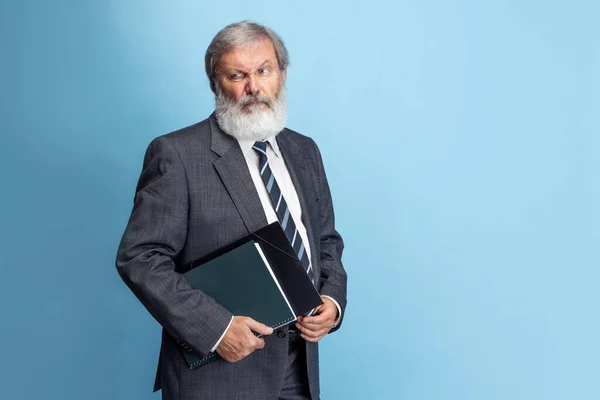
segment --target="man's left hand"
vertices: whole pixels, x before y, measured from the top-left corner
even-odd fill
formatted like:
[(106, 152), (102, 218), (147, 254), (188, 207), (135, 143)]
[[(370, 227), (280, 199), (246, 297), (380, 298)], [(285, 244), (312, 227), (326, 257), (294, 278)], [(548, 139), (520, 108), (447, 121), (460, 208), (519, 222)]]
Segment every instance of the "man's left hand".
[(296, 324), (297, 329), (300, 331), (300, 336), (307, 341), (312, 342), (316, 342), (331, 330), (338, 316), (338, 311), (337, 307), (333, 301), (325, 296), (321, 296), (323, 304), (317, 308), (313, 316), (303, 317), (298, 317)]

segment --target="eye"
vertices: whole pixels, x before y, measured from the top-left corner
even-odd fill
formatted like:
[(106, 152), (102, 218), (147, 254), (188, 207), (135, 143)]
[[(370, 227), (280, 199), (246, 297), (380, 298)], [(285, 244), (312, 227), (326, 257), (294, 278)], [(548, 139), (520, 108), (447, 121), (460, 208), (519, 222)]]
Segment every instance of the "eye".
[(270, 71), (268, 70), (270, 69), (264, 68), (260, 68), (262, 69), (258, 69), (260, 70), (258, 71), (260, 75), (268, 75)]
[(243, 76), (243, 74), (241, 73), (236, 73), (232, 74), (228, 77), (232, 80), (240, 80)]

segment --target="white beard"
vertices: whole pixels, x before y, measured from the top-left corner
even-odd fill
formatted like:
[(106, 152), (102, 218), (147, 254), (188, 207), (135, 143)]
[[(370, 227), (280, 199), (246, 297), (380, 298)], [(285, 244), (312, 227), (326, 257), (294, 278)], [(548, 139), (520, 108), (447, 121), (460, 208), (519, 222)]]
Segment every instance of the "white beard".
[[(284, 129), (287, 119), (287, 92), (285, 87), (282, 83), (279, 93), (275, 99), (260, 95), (246, 95), (237, 102), (226, 97), (217, 85), (215, 101), (215, 113), (218, 124), (223, 131), (239, 140), (244, 140), (261, 141), (276, 135)], [(245, 111), (245, 107), (249, 112)], [(266, 104), (267, 109), (264, 108)]]

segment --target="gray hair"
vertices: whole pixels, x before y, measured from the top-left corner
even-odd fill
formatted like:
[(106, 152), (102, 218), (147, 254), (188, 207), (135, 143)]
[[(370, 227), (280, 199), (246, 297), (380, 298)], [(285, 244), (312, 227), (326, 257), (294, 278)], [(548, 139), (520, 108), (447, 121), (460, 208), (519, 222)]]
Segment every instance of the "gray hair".
[(280, 70), (283, 71), (289, 63), (289, 57), (288, 52), (281, 38), (273, 31), (267, 27), (250, 21), (241, 21), (227, 26), (217, 33), (211, 42), (205, 54), (205, 70), (210, 83), (211, 90), (216, 94), (216, 69), (221, 55), (236, 47), (251, 43), (261, 39), (266, 39), (270, 40), (274, 48)]

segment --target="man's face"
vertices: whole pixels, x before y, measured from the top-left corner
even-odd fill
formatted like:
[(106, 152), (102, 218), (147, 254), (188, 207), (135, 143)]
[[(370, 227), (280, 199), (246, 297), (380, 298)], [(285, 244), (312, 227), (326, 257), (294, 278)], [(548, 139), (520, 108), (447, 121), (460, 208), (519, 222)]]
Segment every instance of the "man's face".
[(287, 100), (285, 84), (286, 71), (280, 71), (273, 46), (269, 40), (258, 40), (246, 45), (237, 47), (228, 52), (221, 55), (216, 73), (216, 79), (215, 114), (219, 125), (223, 131), (240, 140), (263, 140), (280, 132), (284, 129), (287, 118)]
[(265, 38), (233, 49), (221, 55), (217, 70), (217, 84), (224, 96), (237, 103), (242, 100), (242, 112), (249, 114), (262, 111), (267, 111), (269, 107), (268, 102), (262, 101), (260, 97), (266, 97), (272, 101), (278, 97), (282, 84), (285, 80), (286, 71), (280, 72), (276, 55), (272, 43)]

